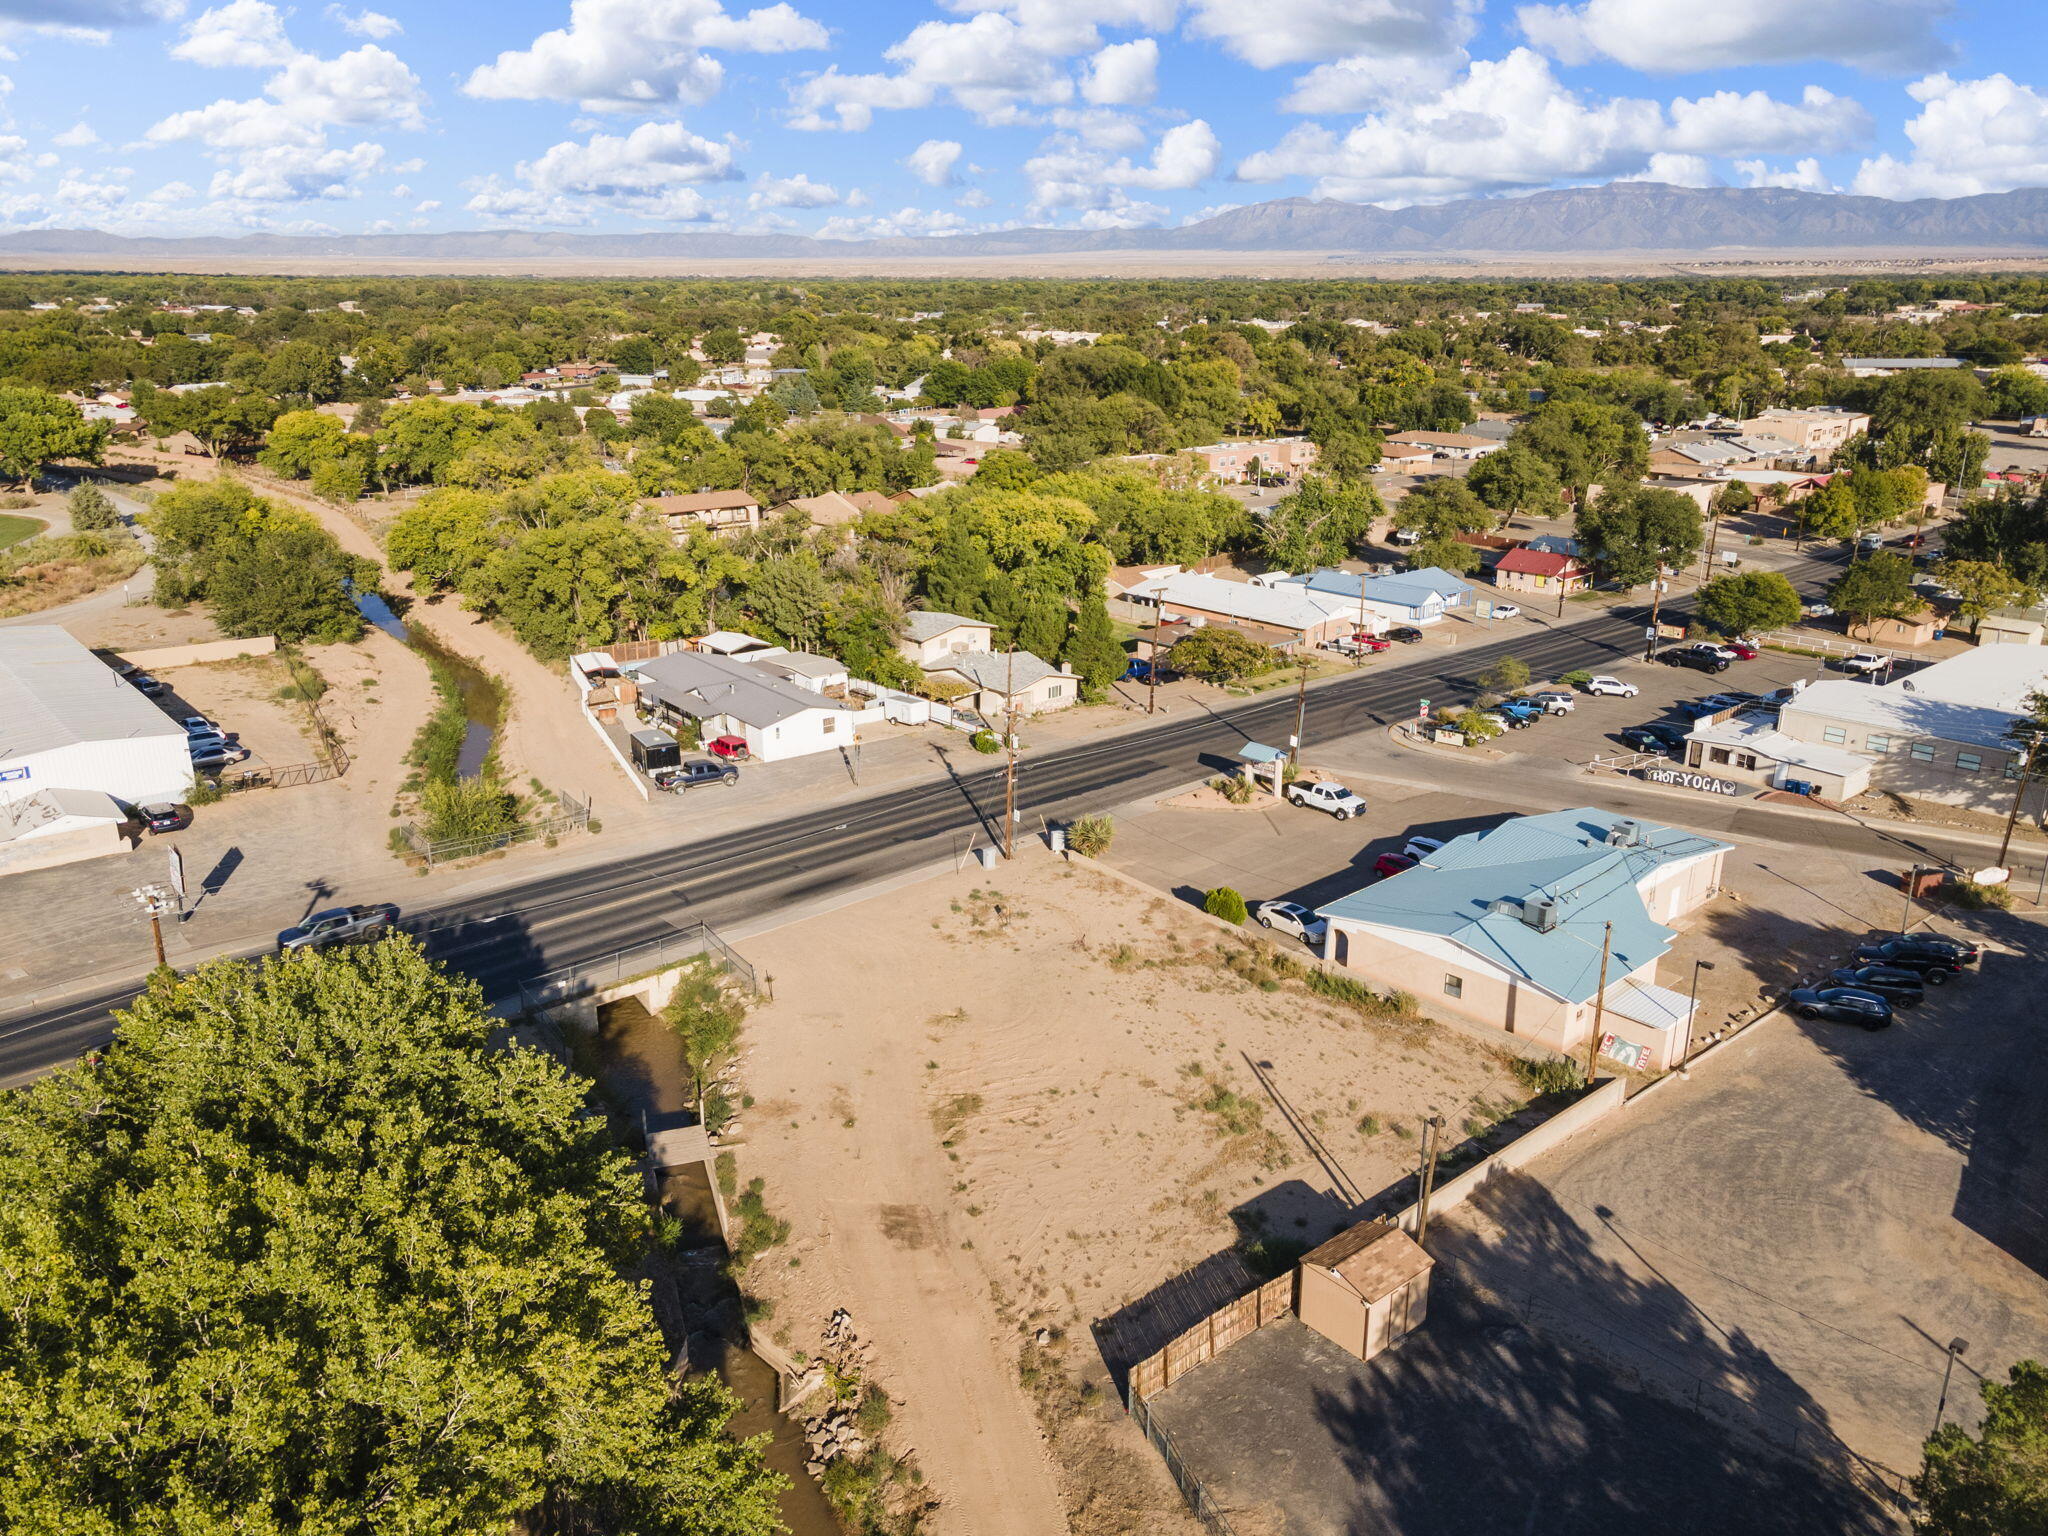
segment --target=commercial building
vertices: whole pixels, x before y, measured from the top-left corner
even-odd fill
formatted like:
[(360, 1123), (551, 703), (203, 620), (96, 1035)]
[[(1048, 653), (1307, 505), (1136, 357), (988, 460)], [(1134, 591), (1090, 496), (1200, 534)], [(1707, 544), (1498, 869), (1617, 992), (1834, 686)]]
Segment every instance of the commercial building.
[(1685, 831), (1586, 807), (1517, 819), (1454, 839), (1412, 868), (1320, 907), (1330, 929), (1324, 955), (1386, 989), (1397, 989), (1465, 1017), (1571, 1055), (1582, 1055), (1597, 1024), (1605, 1056), (1636, 1069), (1660, 1071), (1682, 1059), (1692, 1011), (1688, 996), (1657, 984), (1657, 968), (1676, 935), (1673, 926), (1716, 894), (1729, 845)]
[(1868, 433), (1871, 423), (1869, 415), (1835, 407), (1799, 409), (1781, 408), (1767, 410), (1738, 424), (1746, 436), (1770, 436), (1789, 441), (1796, 453), (1809, 458), (1827, 459), (1853, 436)]
[(52, 789), (97, 790), (129, 806), (178, 798), (191, 789), (193, 775), (183, 727), (57, 625), (0, 627), (0, 805)]
[(1329, 569), (1287, 579), (1279, 585), (1298, 587), (1319, 599), (1336, 599), (1355, 620), (1362, 606), (1366, 617), (1365, 628), (1376, 630), (1398, 625), (1423, 627), (1436, 623), (1450, 613), (1475, 606), (1475, 588), (1443, 568), (1430, 567), (1419, 570), (1364, 576)]
[[(2016, 718), (2027, 713), (2027, 696), (2048, 687), (2048, 650), (2031, 644), (1996, 644), (1961, 653), (1883, 685), (1839, 680), (1816, 682), (1801, 690), (1780, 712), (1779, 731), (1798, 741), (1842, 749), (1867, 760), (1869, 788), (2000, 814), (2009, 809), (2020, 772), (2020, 753), (2005, 737)], [(2028, 812), (2038, 815), (2046, 798), (2040, 785), (2027, 789)]]
[(1782, 731), (1777, 720), (1765, 713), (1736, 714), (1699, 721), (1687, 736), (1685, 765), (1714, 784), (1730, 784), (1812, 795), (1839, 802), (1863, 793), (1869, 786), (1870, 761), (1842, 747), (1802, 740)]
[(1505, 447), (1505, 439), (1482, 435), (1424, 430), (1416, 430), (1390, 436), (1385, 440), (1387, 444), (1401, 447), (1427, 449), (1431, 456), (1459, 460), (1477, 459)]
[(1550, 597), (1586, 591), (1591, 585), (1592, 571), (1572, 555), (1523, 547), (1503, 553), (1493, 566), (1495, 585), (1503, 590)]
[(1195, 447), (1187, 450), (1203, 463), (1209, 473), (1227, 482), (1236, 483), (1261, 479), (1295, 480), (1317, 462), (1319, 449), (1307, 438), (1274, 438), (1258, 440), (1234, 441)]
[(1189, 572), (1175, 572), (1129, 589), (1123, 596), (1128, 603), (1157, 608), (1159, 623), (1183, 621), (1195, 627), (1213, 624), (1247, 625), (1271, 637), (1266, 643), (1287, 651), (1312, 649), (1358, 630), (1379, 628), (1370, 613), (1361, 609), (1356, 597), (1309, 590), (1298, 577), (1270, 584), (1235, 581)]

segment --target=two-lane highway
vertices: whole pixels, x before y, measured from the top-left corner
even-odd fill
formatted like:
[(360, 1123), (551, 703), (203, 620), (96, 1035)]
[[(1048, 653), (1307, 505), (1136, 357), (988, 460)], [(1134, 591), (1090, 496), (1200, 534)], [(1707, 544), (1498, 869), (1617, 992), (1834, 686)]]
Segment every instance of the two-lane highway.
[[(405, 924), (434, 955), (475, 978), (494, 999), (545, 971), (589, 963), (700, 921), (731, 928), (964, 851), (970, 836), (999, 840), (1003, 798), (1002, 769), (993, 766), (693, 843), (638, 852), (610, 863), (564, 872), (541, 872), (513, 889), (410, 913)], [(1230, 765), (1247, 740), (1283, 744), (1293, 728), (1296, 698), (1289, 690), (1231, 707), (1180, 714), (1155, 727), (1023, 758), (1018, 771), (1019, 810), (1056, 819), (1151, 795)], [(1412, 715), (1422, 697), (1438, 703), (1470, 699), (1475, 676), (1501, 655), (1515, 654), (1540, 677), (1580, 668), (1607, 670), (1641, 654), (1645, 610), (1624, 609), (1415, 656), (1318, 687), (1307, 694), (1307, 740), (1326, 741)], [(20, 1081), (103, 1043), (112, 1030), (109, 1011), (131, 997), (141, 978), (64, 1004), (0, 1018), (0, 1084)], [(1827, 573), (1828, 563), (1812, 560), (1790, 573), (1795, 581)]]

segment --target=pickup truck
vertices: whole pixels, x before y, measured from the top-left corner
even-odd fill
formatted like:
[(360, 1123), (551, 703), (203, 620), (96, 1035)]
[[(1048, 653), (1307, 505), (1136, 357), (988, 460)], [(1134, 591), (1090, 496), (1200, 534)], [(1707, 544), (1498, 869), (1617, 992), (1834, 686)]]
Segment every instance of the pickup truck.
[(1328, 643), (1328, 649), (1347, 656), (1356, 656), (1375, 653), (1390, 649), (1390, 642), (1377, 636), (1355, 634), (1338, 638)]
[(1856, 675), (1870, 675), (1889, 669), (1892, 664), (1892, 658), (1866, 652), (1844, 657), (1838, 664), (1840, 671)]
[(1503, 718), (1511, 728), (1519, 729), (1526, 728), (1545, 716), (1547, 712), (1542, 706), (1529, 699), (1516, 698), (1507, 700), (1496, 706), (1494, 712)]

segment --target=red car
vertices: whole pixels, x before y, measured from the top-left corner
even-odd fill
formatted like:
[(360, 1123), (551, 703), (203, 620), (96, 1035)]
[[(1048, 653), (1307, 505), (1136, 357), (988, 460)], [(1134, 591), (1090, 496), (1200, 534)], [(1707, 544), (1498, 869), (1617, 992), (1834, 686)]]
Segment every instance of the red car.
[(1415, 866), (1416, 860), (1401, 853), (1386, 853), (1378, 857), (1373, 865), (1376, 875), (1383, 878), (1395, 875)]
[(1379, 636), (1361, 632), (1350, 635), (1350, 644), (1359, 649), (1376, 653), (1391, 649), (1391, 642)]
[(727, 734), (714, 739), (706, 744), (706, 749), (719, 757), (735, 761), (744, 761), (750, 758), (750, 748), (742, 736)]
[(1744, 661), (1759, 659), (1760, 653), (1756, 648), (1745, 641), (1739, 640), (1732, 640), (1724, 643), (1724, 649), (1733, 652), (1737, 659)]

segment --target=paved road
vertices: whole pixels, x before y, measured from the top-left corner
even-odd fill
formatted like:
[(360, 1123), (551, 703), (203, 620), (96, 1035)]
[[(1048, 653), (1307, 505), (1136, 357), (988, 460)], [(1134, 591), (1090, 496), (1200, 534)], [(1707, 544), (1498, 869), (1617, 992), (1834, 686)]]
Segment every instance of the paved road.
[[(747, 924), (999, 838), (1003, 796), (1002, 769), (994, 767), (707, 840), (643, 852), (600, 866), (539, 876), (512, 890), (410, 913), (405, 926), (421, 936), (430, 953), (476, 978), (494, 999), (542, 971), (589, 963), (701, 920), (725, 929)], [(1018, 804), (1029, 823), (1113, 807), (1227, 768), (1247, 740), (1283, 745), (1294, 724), (1295, 698), (1284, 691), (1229, 709), (1180, 716), (1155, 728), (1025, 758), (1019, 768)], [(1644, 612), (1604, 610), (1552, 629), (1458, 647), (1328, 684), (1307, 694), (1307, 739), (1325, 742), (1411, 715), (1420, 697), (1447, 703), (1472, 696), (1471, 678), (1502, 654), (1518, 655), (1538, 676), (1615, 666), (1641, 653)], [(0, 1084), (19, 1082), (106, 1041), (110, 1010), (132, 994), (138, 978), (54, 1005), (0, 1017)], [(1840, 830), (1808, 818), (1780, 816), (1779, 839), (1840, 842)], [(1829, 574), (1833, 561), (1809, 560), (1791, 574), (1808, 581)]]

